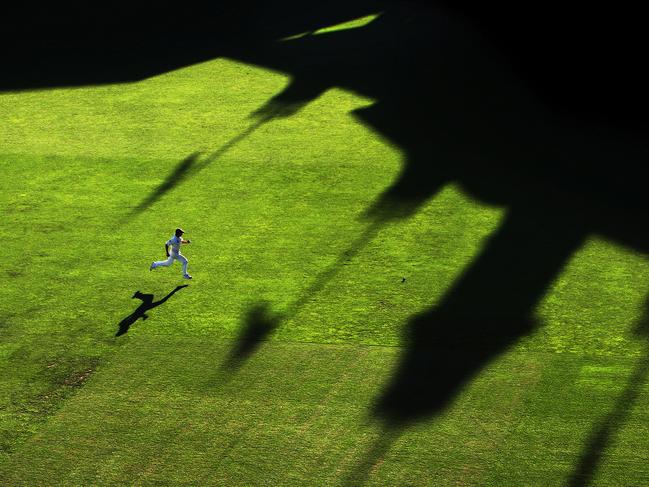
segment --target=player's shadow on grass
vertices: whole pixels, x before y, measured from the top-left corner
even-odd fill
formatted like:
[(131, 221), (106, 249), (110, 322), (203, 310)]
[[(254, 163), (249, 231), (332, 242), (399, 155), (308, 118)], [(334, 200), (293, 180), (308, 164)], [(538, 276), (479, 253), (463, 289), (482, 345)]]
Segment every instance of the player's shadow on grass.
[(635, 332), (645, 341), (645, 354), (639, 358), (624, 389), (616, 401), (612, 409), (592, 431), (576, 466), (569, 480), (569, 486), (576, 487), (590, 485), (596, 472), (600, 465), (607, 446), (613, 441), (615, 436), (624, 425), (637, 402), (639, 396), (649, 377), (649, 307), (647, 309)]
[(163, 298), (157, 301), (153, 302), (154, 295), (142, 293), (139, 290), (135, 292), (132, 298), (141, 300), (142, 302), (134, 312), (122, 320), (119, 324), (119, 328), (115, 336), (120, 336), (128, 332), (129, 328), (139, 319), (145, 320), (149, 318), (146, 312), (165, 303), (170, 297), (180, 290), (188, 286), (189, 285), (179, 285)]

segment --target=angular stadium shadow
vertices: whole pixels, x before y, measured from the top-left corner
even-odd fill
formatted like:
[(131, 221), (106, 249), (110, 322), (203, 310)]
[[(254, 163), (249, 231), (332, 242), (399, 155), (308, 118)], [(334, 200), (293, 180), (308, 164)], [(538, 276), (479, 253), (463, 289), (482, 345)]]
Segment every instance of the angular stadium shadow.
[(188, 286), (189, 285), (179, 285), (163, 298), (155, 302), (153, 300), (154, 295), (141, 293), (138, 289), (131, 298), (136, 299), (140, 299), (142, 302), (134, 312), (122, 320), (119, 324), (119, 328), (115, 336), (120, 336), (128, 332), (129, 328), (139, 319), (145, 320), (149, 318), (146, 312), (165, 303), (170, 297), (180, 290)]
[(287, 89), (313, 99), (333, 85), (376, 99), (376, 103), (353, 113), (361, 122), (404, 151), (404, 166), (398, 177), (364, 214), (369, 221), (382, 222), (410, 217), (447, 184), (455, 183), (478, 202), (505, 208), (505, 221), (473, 263), (436, 308), (413, 318), (407, 326), (407, 346), (399, 366), (376, 405), (376, 414), (389, 422), (406, 423), (434, 415), (448, 405), (458, 390), (489, 362), (535, 328), (534, 309), (570, 257), (588, 236), (597, 234), (648, 253), (649, 239), (642, 215), (647, 209), (645, 179), (640, 176), (649, 151), (641, 134), (619, 132), (616, 116), (609, 127), (592, 121), (593, 112), (609, 113), (606, 97), (616, 94), (598, 92), (587, 113), (554, 107), (563, 101), (546, 94), (542, 103), (518, 77), (494, 48), (461, 19), (439, 9), (390, 4), (381, 16), (364, 28), (307, 37), (240, 54), (243, 60), (289, 72), (294, 78)]
[[(641, 175), (649, 153), (644, 132), (645, 112), (638, 112), (638, 106), (647, 106), (644, 92), (635, 91), (639, 104), (629, 104), (628, 114), (612, 109), (618, 92), (628, 87), (616, 72), (604, 73), (588, 88), (588, 104), (573, 105), (552, 78), (563, 65), (544, 58), (542, 66), (529, 70), (526, 53), (542, 44), (560, 58), (568, 38), (534, 40), (527, 34), (525, 43), (501, 49), (503, 36), (515, 34), (488, 12), (477, 11), (462, 2), (453, 10), (417, 3), (377, 2), (375, 9), (383, 14), (362, 28), (305, 36), (281, 42), (260, 41), (255, 49), (232, 49), (229, 56), (291, 75), (291, 82), (275, 99), (301, 107), (331, 87), (339, 87), (375, 100), (374, 104), (353, 113), (360, 122), (404, 152), (402, 172), (365, 212), (365, 218), (375, 227), (412, 216), (447, 184), (456, 184), (477, 202), (505, 209), (504, 223), (436, 308), (412, 317), (406, 327), (406, 347), (397, 369), (375, 404), (375, 414), (389, 424), (407, 424), (439, 413), (484, 366), (538, 326), (533, 313), (548, 288), (585, 239), (595, 234), (649, 254), (649, 233), (645, 224), (647, 182)], [(323, 272), (278, 320), (288, 320), (336, 274), (341, 261)], [(537, 34), (548, 27), (526, 17), (524, 26)], [(612, 13), (594, 8), (591, 13), (608, 17)], [(558, 5), (550, 2), (544, 20)]]
[(376, 12), (378, 2), (374, 0), (331, 0), (325, 3), (314, 3), (297, 0), (280, 0), (270, 3), (260, 0), (221, 0), (200, 6), (189, 6), (153, 13), (150, 9), (129, 4), (101, 2), (97, 7), (98, 15), (89, 15), (85, 10), (63, 5), (44, 5), (38, 9), (16, 3), (7, 5), (0, 20), (0, 50), (3, 70), (0, 79), (0, 91), (38, 90), (74, 86), (88, 86), (135, 82), (223, 56), (229, 56), (232, 50), (255, 49), (262, 43), (270, 43), (298, 32), (311, 31)]

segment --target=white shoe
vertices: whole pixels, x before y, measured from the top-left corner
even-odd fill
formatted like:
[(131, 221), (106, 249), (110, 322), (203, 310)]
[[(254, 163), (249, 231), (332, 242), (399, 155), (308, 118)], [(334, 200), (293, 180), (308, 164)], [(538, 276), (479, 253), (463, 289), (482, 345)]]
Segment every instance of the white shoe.
[(183, 277), (185, 279), (192, 279), (192, 276), (188, 274), (184, 274)]

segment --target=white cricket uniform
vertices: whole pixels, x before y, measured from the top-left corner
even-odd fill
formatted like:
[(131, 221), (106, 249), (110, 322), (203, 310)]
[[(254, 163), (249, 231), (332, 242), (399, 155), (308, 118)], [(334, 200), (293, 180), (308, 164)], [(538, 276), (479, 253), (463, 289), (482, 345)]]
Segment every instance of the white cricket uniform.
[(187, 269), (188, 261), (181, 253), (180, 249), (182, 241), (182, 237), (178, 237), (174, 235), (165, 244), (171, 247), (171, 248), (169, 257), (166, 260), (153, 262), (152, 268), (155, 268), (161, 266), (167, 267), (172, 265), (174, 260), (178, 260), (183, 265), (182, 270), (184, 275), (188, 274), (187, 273)]

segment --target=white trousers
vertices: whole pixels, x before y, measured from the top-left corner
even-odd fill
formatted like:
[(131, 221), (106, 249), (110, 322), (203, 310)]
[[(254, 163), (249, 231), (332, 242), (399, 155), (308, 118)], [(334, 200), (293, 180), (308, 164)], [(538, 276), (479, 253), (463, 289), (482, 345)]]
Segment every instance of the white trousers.
[(162, 266), (167, 267), (172, 265), (174, 260), (178, 260), (182, 265), (183, 274), (187, 274), (188, 261), (183, 255), (179, 254), (175, 254), (172, 252), (166, 260), (153, 262), (152, 268), (156, 268)]

